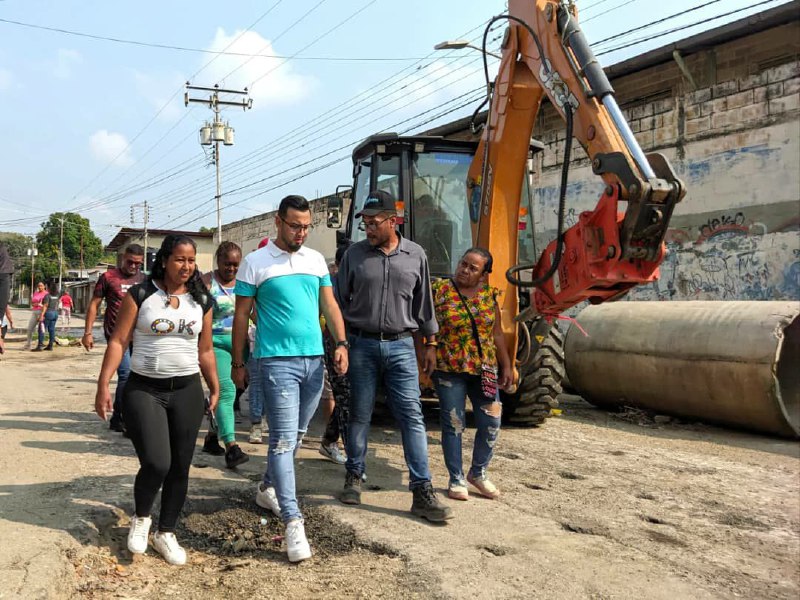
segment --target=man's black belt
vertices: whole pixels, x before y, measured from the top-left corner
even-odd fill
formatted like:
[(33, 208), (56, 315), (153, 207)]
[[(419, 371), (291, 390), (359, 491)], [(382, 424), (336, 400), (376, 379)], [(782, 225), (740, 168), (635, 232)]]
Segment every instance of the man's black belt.
[(352, 335), (368, 339), (374, 339), (382, 341), (394, 341), (412, 336), (414, 332), (408, 331), (404, 331), (399, 333), (371, 332), (352, 327), (349, 330)]

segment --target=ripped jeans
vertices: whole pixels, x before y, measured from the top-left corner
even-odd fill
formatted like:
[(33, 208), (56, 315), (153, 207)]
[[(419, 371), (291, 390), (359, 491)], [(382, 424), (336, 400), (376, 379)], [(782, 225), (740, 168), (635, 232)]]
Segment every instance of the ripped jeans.
[(260, 379), (263, 404), (269, 424), (269, 443), (267, 465), (263, 479), (265, 486), (274, 486), (284, 523), (302, 517), (296, 498), (294, 458), (318, 405), (322, 393), (324, 365), (321, 356), (306, 357), (276, 357), (255, 359)]
[(470, 473), (473, 477), (482, 477), (491, 460), (495, 444), (499, 436), (502, 412), (499, 397), (494, 400), (484, 397), (481, 387), (480, 376), (463, 373), (435, 371), (432, 378), (439, 398), (443, 454), (450, 478), (450, 484), (466, 485), (462, 462), (462, 436), (466, 422), (466, 399), (468, 395), (472, 403), (476, 429)]

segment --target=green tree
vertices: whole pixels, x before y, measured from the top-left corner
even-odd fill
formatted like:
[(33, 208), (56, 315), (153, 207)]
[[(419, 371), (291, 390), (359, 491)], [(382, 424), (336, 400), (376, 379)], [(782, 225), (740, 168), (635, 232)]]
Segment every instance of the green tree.
[(59, 269), (59, 252), (61, 244), (61, 232), (63, 219), (63, 261), (64, 269), (94, 266), (103, 254), (103, 246), (101, 240), (95, 235), (91, 229), (89, 220), (76, 213), (68, 212), (63, 213), (57, 212), (50, 215), (48, 220), (42, 224), (42, 229), (36, 236), (39, 255), (37, 259), (37, 272), (41, 271), (46, 278), (57, 278)]
[(12, 259), (13, 259), (15, 267), (15, 274), (19, 281), (26, 283), (30, 286), (30, 274), (31, 260), (28, 251), (33, 247), (33, 238), (22, 234), (9, 232), (0, 232), (0, 242), (5, 244)]
[(6, 232), (0, 232), (0, 242), (3, 242), (6, 246), (10, 255), (14, 261), (17, 271), (24, 265), (24, 261), (29, 259), (27, 252), (32, 246), (32, 237), (17, 233)]

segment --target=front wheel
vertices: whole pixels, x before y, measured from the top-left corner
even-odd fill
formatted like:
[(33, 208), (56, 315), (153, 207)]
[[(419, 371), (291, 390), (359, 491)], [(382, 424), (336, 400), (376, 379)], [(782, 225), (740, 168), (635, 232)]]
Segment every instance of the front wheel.
[(517, 357), (525, 359), (518, 367), (521, 381), (517, 391), (512, 394), (501, 392), (504, 422), (508, 424), (527, 427), (541, 425), (550, 414), (551, 409), (558, 407), (558, 396), (562, 391), (562, 383), (565, 376), (564, 337), (556, 325), (549, 326), (540, 318), (523, 324), (530, 333), (530, 339), (535, 348), (538, 343), (538, 349), (534, 352), (528, 352), (526, 346), (527, 336), (521, 336)]

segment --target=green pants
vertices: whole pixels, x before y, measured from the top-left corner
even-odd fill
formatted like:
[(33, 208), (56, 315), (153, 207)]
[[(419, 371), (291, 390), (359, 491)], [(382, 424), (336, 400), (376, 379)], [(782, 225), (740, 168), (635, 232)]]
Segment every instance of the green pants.
[(231, 377), (232, 347), (232, 338), (230, 334), (213, 335), (213, 348), (216, 358), (218, 376), (220, 388), (219, 400), (216, 410), (216, 416), (218, 427), (218, 435), (222, 442), (227, 444), (235, 441), (235, 423), (233, 406), (236, 394), (236, 389)]

